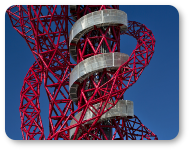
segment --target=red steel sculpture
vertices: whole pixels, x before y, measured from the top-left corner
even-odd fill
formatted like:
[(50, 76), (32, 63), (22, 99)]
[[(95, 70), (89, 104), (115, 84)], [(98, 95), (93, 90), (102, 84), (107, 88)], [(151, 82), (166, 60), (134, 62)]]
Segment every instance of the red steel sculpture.
[[(143, 125), (136, 115), (134, 115), (133, 106), (133, 102), (128, 100), (124, 100), (123, 96), (126, 90), (136, 82), (146, 66), (149, 64), (154, 52), (155, 40), (151, 31), (143, 24), (133, 21), (127, 21), (127, 17), (126, 13), (120, 10), (118, 5), (70, 5), (70, 12), (71, 16), (69, 16), (69, 5), (63, 5), (57, 6), (49, 5), (45, 6), (39, 5), (30, 5), (24, 6), (21, 5), (17, 6), (11, 6), (7, 11), (13, 27), (26, 41), (35, 58), (35, 62), (30, 68), (24, 79), (24, 83), (20, 95), (20, 106), (19, 108), (21, 120), (21, 128), (23, 139), (31, 140), (38, 139), (56, 140), (60, 139), (67, 140), (73, 139), (76, 140), (117, 140), (158, 139), (156, 135)], [(44, 86), (49, 100), (49, 135), (45, 137), (43, 125), (40, 113), (40, 107), (39, 100), (41, 82), (44, 82)], [(136, 47), (129, 56), (120, 52), (120, 36), (125, 34), (134, 37), (137, 41)], [(70, 63), (70, 54), (72, 58), (77, 64)], [(69, 23), (72, 27), (69, 34)]]

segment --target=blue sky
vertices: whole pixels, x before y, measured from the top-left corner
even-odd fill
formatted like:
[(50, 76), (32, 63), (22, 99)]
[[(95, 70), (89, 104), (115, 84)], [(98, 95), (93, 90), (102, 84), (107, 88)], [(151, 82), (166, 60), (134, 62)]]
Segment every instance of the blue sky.
[[(156, 39), (155, 52), (149, 66), (144, 71), (136, 83), (126, 91), (124, 98), (133, 101), (135, 114), (142, 122), (146, 126), (158, 136), (158, 139), (165, 140), (173, 139), (177, 136), (179, 129), (179, 15), (176, 9), (171, 6), (160, 6), (162, 5), (145, 6), (121, 5), (119, 10), (125, 11), (128, 16), (128, 20), (135, 21), (145, 24), (153, 33)], [(17, 140), (22, 138), (20, 127), (21, 123), (19, 115), (20, 92), (23, 82), (23, 80), (28, 70), (35, 60), (30, 50), (25, 41), (13, 28), (7, 14), (6, 13), (5, 20), (5, 128), (7, 136)], [(45, 134), (47, 137), (48, 131), (48, 100), (45, 91), (42, 86), (40, 100), (42, 120), (45, 128)], [(127, 53), (129, 56), (136, 45), (136, 40), (124, 34), (121, 38), (121, 52)]]

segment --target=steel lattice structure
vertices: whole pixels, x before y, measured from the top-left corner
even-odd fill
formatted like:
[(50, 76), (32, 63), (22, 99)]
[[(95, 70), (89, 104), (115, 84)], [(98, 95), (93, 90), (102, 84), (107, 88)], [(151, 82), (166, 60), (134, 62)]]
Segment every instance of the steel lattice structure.
[[(55, 140), (60, 139), (67, 140), (72, 139), (85, 140), (94, 140), (141, 139), (158, 139), (156, 135), (143, 125), (139, 119), (135, 116), (124, 115), (120, 116), (116, 115), (103, 118), (106, 114), (111, 112), (115, 108), (122, 102), (125, 91), (136, 82), (146, 66), (149, 64), (154, 52), (155, 40), (151, 30), (144, 25), (135, 21), (128, 21), (127, 26), (116, 19), (110, 23), (109, 18), (102, 15), (104, 22), (87, 26), (83, 25), (84, 18), (89, 22), (96, 15), (107, 14), (107, 16), (120, 15), (125, 15), (125, 13), (119, 10), (119, 6), (95, 5), (71, 5), (70, 10), (71, 16), (68, 15), (69, 9), (67, 5), (54, 6), (50, 5), (45, 6), (39, 5), (36, 6), (32, 5), (24, 6), (20, 5), (18, 6), (11, 6), (7, 11), (13, 27), (26, 41), (35, 58), (35, 62), (30, 68), (24, 79), (24, 83), (20, 95), (20, 106), (19, 108), (21, 120), (21, 128), (23, 139), (42, 139)], [(40, 115), (40, 106), (39, 102), (40, 88), (43, 81), (49, 102), (49, 135), (45, 137), (43, 125)], [(123, 59), (120, 50), (120, 35), (124, 34), (132, 36), (138, 41), (136, 47), (124, 62), (118, 61)], [(112, 65), (92, 67), (92, 70), (88, 69), (76, 79), (72, 83), (72, 79), (75, 75), (74, 70), (82, 71), (87, 61), (97, 57), (105, 59), (107, 57), (107, 65), (112, 56)], [(70, 54), (77, 63), (77, 64), (70, 63)], [(69, 34), (69, 23), (73, 26)], [(81, 20), (81, 30), (78, 29)]]

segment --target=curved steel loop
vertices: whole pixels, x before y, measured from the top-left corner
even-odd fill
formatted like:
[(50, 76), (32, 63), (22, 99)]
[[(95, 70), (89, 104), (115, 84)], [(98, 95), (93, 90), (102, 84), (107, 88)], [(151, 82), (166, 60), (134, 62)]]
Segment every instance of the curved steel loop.
[[(148, 66), (149, 63), (153, 55), (154, 51), (155, 43), (155, 39), (153, 34), (151, 30), (150, 30), (143, 24), (139, 23), (135, 21), (129, 21), (128, 30), (125, 34), (132, 36), (136, 39), (137, 39), (137, 43), (136, 47), (132, 52), (128, 60), (122, 65), (121, 65), (116, 73), (113, 78), (117, 78), (117, 79), (121, 78), (126, 81), (128, 82), (125, 84), (123, 89), (127, 89), (135, 83), (138, 79), (142, 73), (145, 67)], [(120, 70), (122, 70), (123, 71), (119, 73)]]
[(40, 98), (40, 87), (42, 82), (43, 76), (43, 71), (38, 65), (36, 61), (29, 69), (29, 70), (24, 79), (24, 83), (21, 90), (20, 95), (20, 104), (19, 108), (21, 121), (21, 127), (22, 135), (23, 139), (30, 140), (41, 139), (39, 140), (45, 139), (44, 132), (44, 130), (41, 117), (40, 114), (41, 110), (40, 109), (39, 96)]

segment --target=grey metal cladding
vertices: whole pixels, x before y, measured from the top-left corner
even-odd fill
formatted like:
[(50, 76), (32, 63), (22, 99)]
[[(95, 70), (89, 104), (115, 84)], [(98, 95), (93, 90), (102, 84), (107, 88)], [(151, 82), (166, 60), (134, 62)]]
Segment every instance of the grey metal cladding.
[[(112, 68), (113, 70), (113, 68), (117, 69), (118, 68), (124, 63), (128, 60), (129, 56), (126, 54), (118, 52), (113, 52), (115, 53), (105, 53), (96, 55), (88, 58), (76, 65), (70, 74), (69, 83), (69, 92), (71, 100), (76, 101), (78, 100), (76, 94), (70, 92), (73, 92), (73, 88), (77, 86), (73, 83), (76, 82), (81, 82), (86, 78), (89, 76), (90, 76), (96, 72), (99, 72), (103, 70), (101, 69), (108, 68), (106, 69)], [(75, 91), (77, 94), (77, 89)]]
[[(111, 109), (101, 116), (101, 118), (97, 121), (99, 122), (106, 121), (104, 120), (112, 119), (119, 116), (120, 117), (129, 118), (133, 118), (134, 116), (134, 110), (133, 101), (127, 100), (119, 100), (115, 106), (111, 108)], [(96, 114), (97, 112), (93, 109), (99, 109), (100, 104), (98, 103), (94, 105), (93, 104), (94, 108), (90, 106), (90, 109), (87, 109), (87, 111), (84, 116), (83, 121), (88, 120), (96, 116), (92, 113), (94, 112)], [(70, 130), (70, 138), (72, 139), (73, 136), (76, 129), (76, 127), (75, 127), (71, 129)], [(79, 120), (81, 115), (82, 111), (80, 112), (74, 116), (77, 120)], [(90, 120), (90, 121), (85, 122), (83, 126), (85, 126), (85, 124), (91, 124), (95, 121), (94, 120)], [(77, 123), (74, 119), (72, 119), (70, 125), (73, 125)], [(110, 104), (109, 105), (108, 103), (105, 108), (105, 110), (112, 106)], [(80, 130), (79, 133), (76, 135), (79, 136), (80, 134)]]
[(127, 30), (127, 14), (124, 12), (120, 10), (114, 9), (104, 9), (106, 10), (97, 11), (90, 13), (82, 17), (78, 20), (75, 23), (72, 27), (70, 31), (69, 38), (69, 50), (72, 57), (76, 62), (77, 58), (76, 46), (72, 46), (71, 44), (77, 44), (78, 41), (82, 36), (83, 35), (91, 30), (93, 30), (95, 24), (97, 27), (110, 26), (108, 25), (116, 26), (120, 25), (121, 32), (123, 32)]

